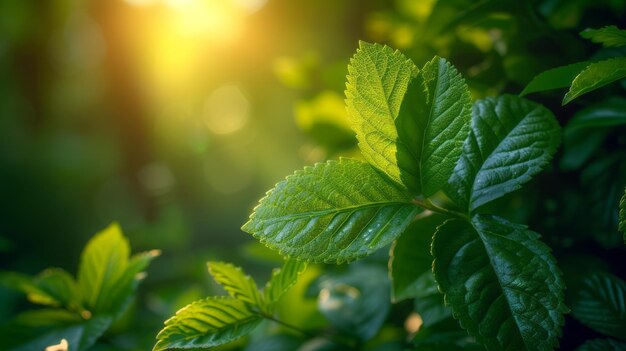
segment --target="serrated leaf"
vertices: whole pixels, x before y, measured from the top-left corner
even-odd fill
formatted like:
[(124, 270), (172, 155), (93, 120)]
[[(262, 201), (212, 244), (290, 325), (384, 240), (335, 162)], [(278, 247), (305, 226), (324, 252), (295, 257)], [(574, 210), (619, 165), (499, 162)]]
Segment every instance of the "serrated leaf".
[(433, 269), (438, 284), (454, 314), (464, 328), (489, 350), (551, 350), (557, 345), (563, 322), (563, 313), (567, 310), (563, 303), (564, 284), (559, 270), (549, 248), (538, 240), (539, 235), (521, 226), (493, 216), (477, 215), (470, 222), (458, 219), (449, 220), (444, 225), (439, 227), (433, 242), (432, 252), (435, 257)]
[(599, 43), (606, 47), (617, 47), (626, 45), (626, 30), (622, 30), (614, 26), (606, 26), (599, 29), (588, 29), (580, 33), (583, 38), (588, 39), (595, 43)]
[(230, 296), (241, 301), (258, 307), (264, 310), (265, 303), (262, 299), (254, 280), (243, 272), (242, 268), (235, 266), (229, 263), (211, 261), (213, 262), (208, 262), (208, 270), (218, 284), (219, 283), (228, 292)]
[(399, 142), (408, 149), (411, 159), (406, 160), (398, 154), (398, 164), (403, 182), (416, 193), (429, 197), (442, 189), (450, 176), (461, 154), (464, 142), (467, 137), (471, 115), (471, 99), (469, 90), (465, 81), (454, 67), (443, 58), (436, 57), (427, 62), (410, 84), (401, 106), (400, 112), (396, 120), (396, 126), (399, 136)]
[(414, 168), (410, 151), (405, 145), (398, 141), (398, 135), (395, 124), (404, 97), (411, 78), (417, 73), (417, 69), (413, 63), (399, 52), (388, 47), (364, 42), (360, 42), (358, 50), (351, 60), (348, 69), (348, 73), (346, 88), (346, 98), (347, 110), (357, 138), (359, 147), (365, 159), (370, 163), (384, 172), (397, 182), (402, 183), (407, 173), (411, 173)]
[(283, 294), (297, 282), (298, 278), (305, 270), (307, 266), (307, 263), (303, 261), (291, 260), (292, 259), (286, 261), (282, 267), (272, 271), (272, 275), (270, 279), (267, 283), (264, 289), (264, 297), (266, 302), (270, 305), (278, 301)]
[(607, 273), (596, 273), (585, 279), (583, 288), (579, 291), (578, 296), (572, 308), (573, 316), (584, 324), (597, 331), (604, 334), (626, 340), (626, 282), (614, 276)]
[(314, 165), (297, 172), (276, 185), (260, 202), (242, 229), (251, 234), (271, 248), (278, 250), (284, 255), (306, 261), (341, 262), (351, 261), (368, 255), (389, 244), (404, 231), (419, 210), (411, 201), (411, 197), (405, 188), (389, 179), (368, 164), (357, 160), (343, 159)]
[(158, 351), (183, 348), (207, 348), (221, 345), (242, 337), (249, 333), (262, 321), (261, 316), (249, 310), (244, 302), (230, 297), (211, 297), (206, 299), (197, 301), (179, 310), (175, 316), (166, 321), (164, 329), (159, 332), (153, 351)]
[(520, 188), (522, 184), (528, 181), (548, 163), (560, 143), (560, 128), (552, 113), (542, 105), (511, 95), (505, 95), (495, 98), (489, 98), (476, 101), (473, 108), (473, 114), (470, 134), (465, 143), (463, 153), (450, 179), (446, 192), (462, 208), (472, 211), (484, 204)]
[(520, 96), (524, 96), (533, 93), (569, 87), (578, 74), (592, 63), (588, 61), (579, 62), (547, 70), (535, 76), (519, 95)]
[(570, 102), (576, 98), (582, 95), (602, 87), (608, 84), (621, 79), (626, 78), (626, 57), (619, 57), (596, 62), (591, 64), (578, 74), (573, 81), (569, 90), (565, 96), (562, 103), (564, 105)]
[(587, 341), (581, 346), (576, 349), (576, 351), (626, 351), (626, 343), (621, 342), (611, 339), (593, 339)]
[(624, 234), (624, 241), (626, 244), (626, 187), (625, 189), (625, 193), (622, 198), (621, 197), (619, 208), (620, 206), (619, 215), (619, 222), (618, 226), (619, 230), (623, 232)]
[(424, 296), (438, 292), (432, 273), (432, 257), (430, 253), (430, 245), (437, 226), (442, 224), (445, 221), (446, 217), (434, 214), (419, 219), (412, 223), (396, 241), (390, 250), (389, 275), (392, 282), (392, 298), (394, 302), (419, 296)]

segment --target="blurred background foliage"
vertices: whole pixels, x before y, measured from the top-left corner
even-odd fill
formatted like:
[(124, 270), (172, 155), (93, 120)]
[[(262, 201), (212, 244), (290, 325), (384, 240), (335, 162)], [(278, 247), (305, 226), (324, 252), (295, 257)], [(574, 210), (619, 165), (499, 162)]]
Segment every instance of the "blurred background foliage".
[[(626, 22), (626, 2), (619, 0), (394, 0), (298, 1), (276, 0), (4, 0), (0, 2), (0, 207), (0, 269), (34, 274), (50, 266), (76, 268), (80, 251), (90, 236), (114, 221), (119, 222), (135, 251), (157, 248), (164, 254), (154, 261), (132, 310), (105, 335), (99, 349), (148, 350), (164, 320), (190, 301), (220, 291), (204, 269), (206, 260), (225, 260), (240, 264), (263, 281), (281, 260), (239, 230), (257, 199), (276, 182), (305, 165), (341, 156), (359, 157), (343, 103), (347, 62), (361, 40), (385, 43), (404, 52), (420, 66), (435, 54), (448, 58), (468, 81), (474, 98), (519, 92), (535, 75), (547, 69), (584, 60), (624, 55), (624, 49), (604, 48), (578, 37), (581, 30)], [(574, 286), (577, 274), (590, 269), (608, 269), (624, 279), (623, 244), (616, 229), (617, 203), (626, 182), (625, 126), (579, 123), (565, 131), (564, 146), (551, 168), (526, 188), (497, 202), (492, 210), (542, 233)], [(296, 325), (338, 324), (339, 331), (348, 325), (327, 306), (316, 307), (316, 293), (340, 281), (356, 282), (369, 268), (372, 278), (380, 275), (376, 268), (387, 264), (384, 253), (365, 262), (367, 269), (312, 267), (279, 309), (284, 319)], [(559, 106), (563, 91), (530, 95), (553, 111), (564, 127), (570, 119), (625, 111), (623, 81), (582, 97), (566, 107)], [(391, 309), (383, 302), (382, 314), (370, 319), (379, 323), (348, 331), (374, 338), (370, 349), (390, 350), (406, 329), (417, 330), (406, 318), (407, 302)], [(0, 293), (0, 320), (7, 320), (27, 305), (22, 296), (2, 289)], [(252, 336), (269, 351), (300, 343), (291, 335)], [(574, 346), (591, 333), (569, 317), (565, 331), (564, 348)], [(359, 303), (342, 301), (351, 297), (340, 290), (330, 298), (358, 309)], [(310, 350), (324, 348), (324, 340), (312, 340)]]

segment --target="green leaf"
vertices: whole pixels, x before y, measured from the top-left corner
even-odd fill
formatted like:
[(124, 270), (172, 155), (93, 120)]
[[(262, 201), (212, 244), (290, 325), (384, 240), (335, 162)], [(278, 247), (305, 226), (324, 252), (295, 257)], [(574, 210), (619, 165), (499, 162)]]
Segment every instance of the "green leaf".
[(263, 317), (249, 310), (244, 302), (230, 297), (211, 297), (206, 299), (197, 301), (179, 310), (176, 315), (165, 322), (165, 326), (157, 336), (157, 342), (153, 349), (155, 351), (184, 348), (207, 348), (221, 345), (249, 334), (261, 321)]
[(613, 97), (577, 112), (567, 125), (566, 129), (608, 127), (612, 127), (622, 125), (626, 125), (626, 99), (621, 97)]
[(37, 287), (37, 291), (32, 291), (27, 294), (28, 298), (32, 303), (54, 306), (74, 307), (78, 308), (81, 304), (80, 297), (80, 293), (76, 282), (72, 276), (64, 270), (57, 268), (52, 268), (44, 271), (34, 278), (33, 283)]
[(223, 286), (230, 296), (241, 301), (263, 309), (265, 305), (264, 301), (262, 299), (254, 280), (243, 272), (242, 268), (233, 265), (229, 263), (220, 262), (216, 262), (208, 262), (208, 268), (211, 275), (212, 275), (216, 282)]
[(533, 93), (556, 89), (569, 87), (578, 74), (591, 64), (591, 62), (585, 61), (583, 62), (579, 62), (568, 65), (555, 68), (545, 71), (535, 76), (519, 95), (520, 96), (524, 96)]
[(281, 268), (275, 269), (272, 271), (272, 275), (270, 279), (267, 283), (264, 289), (264, 296), (266, 303), (271, 304), (277, 302), (282, 295), (297, 282), (298, 278), (305, 270), (307, 266), (307, 263), (303, 261), (291, 260), (287, 260)]
[(406, 146), (411, 156), (410, 161), (398, 155), (398, 164), (404, 184), (417, 193), (429, 197), (443, 188), (451, 174), (461, 154), (464, 142), (468, 135), (471, 116), (471, 99), (469, 90), (464, 80), (455, 68), (443, 58), (435, 57), (423, 67), (411, 82), (404, 98), (396, 124), (400, 143)]
[(563, 313), (568, 310), (563, 303), (564, 284), (559, 270), (549, 248), (538, 240), (539, 235), (521, 226), (493, 216), (477, 215), (469, 222), (458, 219), (448, 220), (444, 225), (439, 227), (433, 242), (432, 252), (435, 257), (433, 271), (447, 302), (452, 307), (454, 315), (465, 329), (489, 350), (551, 350), (557, 345), (563, 322)]
[(596, 62), (591, 64), (577, 75), (573, 81), (569, 90), (565, 96), (562, 103), (564, 105), (570, 102), (576, 98), (591, 91), (595, 90), (608, 84), (621, 79), (626, 78), (626, 57), (619, 57)]
[(438, 292), (432, 273), (432, 257), (430, 253), (430, 247), (433, 235), (436, 231), (436, 227), (443, 223), (446, 217), (437, 214), (433, 214), (419, 219), (412, 223), (402, 235), (394, 243), (390, 252), (389, 275), (392, 282), (392, 298), (394, 302)]
[(428, 295), (421, 296), (416, 298), (414, 304), (414, 309), (420, 316), (423, 322), (423, 327), (429, 327), (451, 317), (452, 313), (450, 307), (445, 305), (444, 300), (444, 295), (437, 290), (434, 291), (434, 292)]
[(346, 87), (346, 98), (347, 110), (353, 126), (362, 154), (367, 161), (390, 176), (396, 182), (403, 183), (403, 173), (410, 173), (414, 169), (413, 160), (410, 150), (399, 141), (395, 121), (399, 114), (401, 105), (410, 81), (418, 70), (412, 62), (399, 52), (388, 47), (361, 41), (356, 53), (350, 61)]
[(520, 188), (522, 184), (528, 181), (548, 163), (560, 143), (560, 128), (552, 113), (543, 106), (515, 96), (505, 95), (495, 98), (489, 98), (476, 101), (473, 108), (471, 131), (464, 147), (463, 153), (450, 179), (446, 192), (457, 204), (472, 211), (484, 204)]
[(626, 30), (622, 30), (614, 26), (606, 26), (599, 29), (587, 29), (579, 34), (584, 38), (588, 39), (595, 43), (599, 43), (606, 47), (617, 47), (626, 45)]
[(573, 315), (584, 324), (597, 331), (604, 334), (626, 340), (626, 282), (614, 276), (607, 273), (596, 273), (585, 279), (583, 288), (579, 291), (578, 296), (572, 308)]
[(578, 351), (626, 351), (626, 343), (621, 342), (611, 339), (593, 339), (587, 341), (581, 346), (576, 349)]
[(342, 262), (351, 261), (368, 255), (389, 244), (404, 231), (419, 210), (412, 202), (407, 189), (392, 181), (368, 164), (356, 160), (343, 159), (315, 165), (297, 172), (276, 185), (260, 202), (242, 229), (251, 234), (271, 248), (278, 250), (284, 255), (302, 260), (320, 262)]
[(626, 243), (626, 187), (624, 190), (624, 196), (622, 196), (622, 198), (619, 202), (619, 225), (618, 227), (621, 232), (624, 233), (624, 243)]

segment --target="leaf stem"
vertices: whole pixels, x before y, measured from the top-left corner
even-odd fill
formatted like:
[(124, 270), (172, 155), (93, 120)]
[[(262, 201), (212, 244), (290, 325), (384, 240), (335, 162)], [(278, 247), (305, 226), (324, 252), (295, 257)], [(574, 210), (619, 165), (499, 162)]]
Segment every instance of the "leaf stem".
[(462, 219), (469, 220), (469, 215), (465, 213), (460, 212), (448, 209), (437, 205), (428, 199), (423, 200), (415, 198), (412, 202), (417, 205), (425, 209), (435, 212), (448, 215)]
[[(285, 327), (295, 331), (309, 338), (314, 338), (318, 336), (296, 326), (283, 321), (279, 319), (268, 313), (260, 312), (261, 316), (278, 324)], [(325, 333), (321, 336), (336, 344), (352, 349), (354, 348), (354, 345), (344, 340), (339, 339), (334, 335)]]

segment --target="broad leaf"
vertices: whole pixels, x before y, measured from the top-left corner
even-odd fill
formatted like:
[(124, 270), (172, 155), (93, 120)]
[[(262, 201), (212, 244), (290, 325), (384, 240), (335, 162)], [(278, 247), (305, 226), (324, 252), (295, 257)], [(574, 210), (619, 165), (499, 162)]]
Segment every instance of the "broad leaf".
[(576, 349), (576, 351), (626, 351), (626, 343), (621, 342), (611, 339), (593, 339), (587, 341), (581, 346)]
[(563, 322), (563, 313), (567, 310), (563, 303), (563, 283), (560, 272), (548, 247), (538, 240), (539, 235), (521, 226), (493, 216), (477, 215), (469, 222), (458, 219), (448, 220), (444, 225), (439, 227), (433, 242), (432, 252), (435, 257), (433, 270), (440, 288), (445, 295), (446, 302), (451, 305), (454, 315), (465, 329), (489, 350), (551, 350), (557, 345)]
[(626, 282), (614, 276), (607, 273), (596, 273), (587, 278), (584, 283), (584, 287), (579, 292), (578, 297), (572, 308), (573, 315), (584, 324), (601, 333), (626, 340)]
[(406, 146), (398, 142), (398, 135), (395, 125), (395, 120), (398, 116), (402, 102), (411, 78), (417, 73), (417, 69), (413, 63), (399, 52), (385, 46), (360, 42), (359, 48), (349, 64), (346, 88), (346, 98), (347, 110), (353, 126), (362, 154), (367, 161), (386, 173), (394, 180), (401, 183), (403, 180), (402, 173), (412, 173), (414, 167), (411, 152)]
[(464, 147), (463, 153), (450, 179), (446, 192), (458, 205), (471, 211), (488, 202), (520, 188), (522, 184), (528, 181), (548, 163), (560, 142), (560, 128), (552, 113), (543, 106), (515, 96), (506, 95), (496, 98), (489, 98), (475, 102), (470, 133)]
[(564, 105), (570, 102), (576, 98), (591, 91), (595, 90), (617, 80), (626, 78), (626, 57), (619, 57), (597, 62), (591, 64), (578, 74), (573, 81), (569, 90), (565, 96), (562, 104)]
[(157, 342), (152, 351), (187, 348), (208, 348), (224, 344), (239, 338), (251, 332), (262, 320), (261, 316), (249, 310), (244, 302), (228, 297), (212, 297), (197, 301), (179, 310), (176, 315), (165, 322), (165, 326), (157, 336)]
[(623, 197), (621, 198), (619, 208), (620, 206), (619, 213), (619, 222), (618, 226), (619, 230), (623, 232), (624, 234), (624, 241), (626, 244), (626, 190), (625, 188), (625, 193)]
[(389, 244), (404, 231), (419, 210), (411, 201), (411, 197), (405, 188), (389, 179), (367, 163), (348, 159), (318, 164), (297, 172), (276, 185), (260, 202), (242, 229), (254, 236), (271, 248), (278, 250), (284, 255), (306, 261), (341, 262), (351, 261), (366, 256)]
[(464, 142), (469, 131), (469, 124), (471, 117), (471, 99), (469, 90), (464, 80), (455, 68), (443, 58), (436, 57), (423, 67), (411, 82), (404, 98), (396, 124), (399, 137), (398, 143), (407, 147), (412, 159), (407, 163), (399, 153), (398, 162), (403, 182), (411, 189), (428, 197), (442, 189), (450, 176), (461, 154)]
[(568, 65), (555, 68), (545, 71), (535, 76), (519, 95), (524, 96), (532, 93), (546, 91), (556, 89), (569, 87), (578, 74), (591, 64), (591, 62), (585, 61), (583, 62), (579, 62)]
[(580, 33), (581, 36), (594, 42), (595, 43), (599, 43), (606, 47), (611, 47), (626, 46), (626, 30), (621, 30), (615, 26), (607, 26), (599, 29), (588, 29)]
[(418, 220), (412, 223), (393, 245), (390, 254), (389, 273), (392, 283), (392, 299), (396, 302), (406, 299), (438, 293), (432, 274), (432, 257), (430, 253), (430, 245), (437, 226), (442, 224), (446, 217), (434, 214)]
[(297, 282), (298, 278), (305, 270), (307, 266), (307, 263), (303, 261), (291, 260), (287, 260), (281, 268), (275, 269), (272, 271), (272, 275), (270, 279), (267, 283), (264, 289), (264, 297), (267, 304), (272, 304), (278, 301), (283, 294)]
[(241, 268), (228, 263), (220, 262), (208, 262), (208, 268), (211, 275), (212, 275), (216, 282), (223, 286), (226, 291), (234, 298), (257, 307), (263, 309), (265, 305), (254, 281), (250, 276), (246, 275)]

